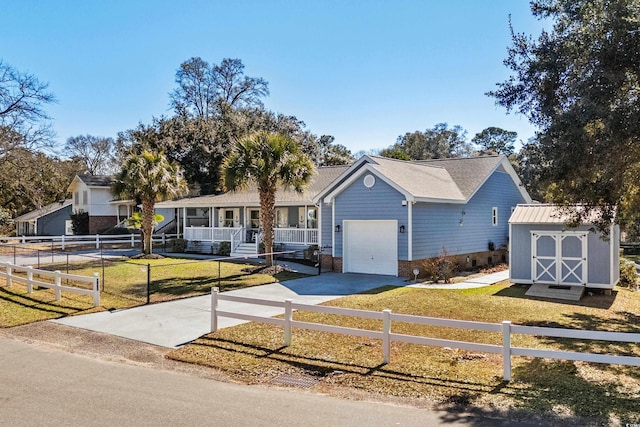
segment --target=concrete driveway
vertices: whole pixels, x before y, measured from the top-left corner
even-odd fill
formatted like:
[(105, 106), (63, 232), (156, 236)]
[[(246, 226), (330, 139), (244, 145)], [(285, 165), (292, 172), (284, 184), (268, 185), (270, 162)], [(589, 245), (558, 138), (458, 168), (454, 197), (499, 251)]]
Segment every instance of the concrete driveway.
[[(114, 335), (171, 348), (176, 348), (210, 332), (211, 314), (211, 296), (207, 295), (109, 312), (109, 311), (51, 320), (56, 323)], [(306, 304), (318, 304), (347, 295), (360, 293), (386, 285), (403, 286), (407, 284), (402, 278), (390, 276), (342, 273), (323, 273), (322, 275), (307, 277), (290, 281), (246, 288), (228, 292), (229, 294), (253, 298), (283, 301), (287, 299)], [(275, 316), (284, 312), (278, 308), (220, 301), (219, 310), (232, 311), (261, 316)], [(220, 318), (218, 324), (220, 328), (234, 326), (246, 322), (241, 320)]]

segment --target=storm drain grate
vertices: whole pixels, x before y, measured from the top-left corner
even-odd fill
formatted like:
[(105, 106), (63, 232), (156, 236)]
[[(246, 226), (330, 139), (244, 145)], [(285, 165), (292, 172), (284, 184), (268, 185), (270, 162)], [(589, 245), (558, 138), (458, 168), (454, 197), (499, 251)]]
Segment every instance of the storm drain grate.
[(309, 388), (320, 382), (320, 378), (316, 377), (309, 376), (293, 375), (285, 374), (277, 377), (270, 381), (273, 384), (280, 385), (293, 386), (305, 388)]

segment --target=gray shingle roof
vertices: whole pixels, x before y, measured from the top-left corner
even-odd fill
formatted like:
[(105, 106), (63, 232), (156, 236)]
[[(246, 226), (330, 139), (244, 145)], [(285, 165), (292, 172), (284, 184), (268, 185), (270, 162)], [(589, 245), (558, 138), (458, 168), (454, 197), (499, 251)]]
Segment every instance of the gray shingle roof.
[[(259, 197), (257, 189), (255, 185), (251, 185), (247, 188), (242, 190), (233, 191), (218, 195), (210, 195), (156, 203), (156, 208), (216, 206), (259, 206)], [(333, 166), (329, 167), (321, 167), (316, 169), (311, 180), (302, 193), (298, 193), (291, 189), (279, 188), (276, 194), (276, 204), (281, 205), (313, 204), (313, 197), (327, 186), (348, 169), (349, 166)]]
[(72, 204), (72, 199), (67, 199), (62, 202), (56, 202), (24, 214), (15, 218), (14, 217), (14, 221), (18, 221), (22, 222), (40, 218), (63, 208)]
[(370, 157), (376, 162), (369, 165), (398, 186), (417, 198), (459, 200), (465, 200), (464, 194), (460, 190), (456, 182), (446, 168), (439, 166), (434, 166), (427, 164), (391, 159), (380, 157)]
[(494, 170), (502, 160), (503, 156), (486, 156), (467, 158), (444, 159), (420, 161), (416, 163), (432, 166), (437, 166), (445, 168), (453, 179), (463, 195), (465, 199), (469, 198), (481, 185), (488, 177), (490, 173)]
[(101, 175), (81, 174), (77, 177), (88, 186), (97, 187), (110, 187), (114, 181), (114, 176)]

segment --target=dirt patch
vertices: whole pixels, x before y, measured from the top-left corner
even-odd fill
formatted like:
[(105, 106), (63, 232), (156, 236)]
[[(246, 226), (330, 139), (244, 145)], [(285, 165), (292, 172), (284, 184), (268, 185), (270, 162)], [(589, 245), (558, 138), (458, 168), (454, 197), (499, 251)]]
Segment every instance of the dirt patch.
[(130, 257), (130, 259), (144, 259), (153, 260), (158, 259), (162, 259), (166, 258), (162, 255), (158, 254), (146, 254), (143, 253)]
[(292, 272), (294, 271), (281, 265), (277, 265), (269, 266), (259, 265), (261, 266), (252, 267), (241, 270), (250, 274), (260, 274), (275, 275), (284, 272)]

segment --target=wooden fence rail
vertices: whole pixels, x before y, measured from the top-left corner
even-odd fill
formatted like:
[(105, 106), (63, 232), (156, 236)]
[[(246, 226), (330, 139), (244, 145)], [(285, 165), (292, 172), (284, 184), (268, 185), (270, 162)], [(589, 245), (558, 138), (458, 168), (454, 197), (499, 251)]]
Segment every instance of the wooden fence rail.
[[(215, 286), (212, 290), (211, 307), (211, 331), (216, 332), (218, 328), (218, 316), (277, 325), (284, 327), (284, 345), (291, 345), (292, 327), (382, 340), (383, 356), (383, 363), (390, 363), (390, 345), (392, 341), (439, 347), (448, 347), (503, 355), (503, 376), (506, 381), (511, 381), (511, 356), (524, 356), (634, 366), (640, 366), (640, 357), (536, 349), (515, 347), (511, 346), (511, 336), (515, 334), (635, 343), (640, 343), (640, 334), (538, 327), (512, 325), (510, 321), (499, 323), (493, 323), (466, 321), (400, 314), (395, 314), (388, 310), (380, 312), (296, 303), (290, 300), (282, 301), (274, 301), (221, 294)], [(400, 322), (414, 324), (494, 332), (502, 334), (502, 345), (441, 339), (392, 333), (391, 328), (392, 322)], [(293, 310), (298, 310), (373, 319), (382, 320), (382, 331), (376, 331), (314, 323), (292, 320)], [(219, 310), (218, 305), (219, 301), (225, 301), (274, 307), (281, 307), (284, 311), (284, 318), (266, 317)]]
[[(62, 291), (71, 292), (83, 295), (89, 295), (93, 297), (94, 308), (100, 305), (99, 277), (98, 273), (94, 273), (93, 277), (84, 276), (62, 273), (58, 271), (53, 272), (45, 270), (35, 269), (31, 266), (25, 267), (15, 265), (10, 263), (0, 262), (0, 277), (4, 277), (8, 287), (11, 287), (13, 281), (26, 283), (27, 287), (27, 292), (31, 294), (34, 285), (51, 289), (54, 289), (56, 302), (60, 300)], [(67, 280), (76, 282), (87, 283), (91, 284), (91, 289), (87, 289), (71, 286), (63, 285), (61, 280)], [(54, 279), (54, 283), (34, 279), (34, 275), (52, 278)], [(24, 276), (14, 274), (16, 273), (24, 273)]]

